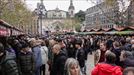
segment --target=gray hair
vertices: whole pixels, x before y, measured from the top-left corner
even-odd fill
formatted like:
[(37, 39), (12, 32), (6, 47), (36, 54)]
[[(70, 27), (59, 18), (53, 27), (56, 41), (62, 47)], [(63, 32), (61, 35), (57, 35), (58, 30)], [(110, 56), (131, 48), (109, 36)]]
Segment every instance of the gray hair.
[(128, 75), (128, 72), (132, 72), (134, 75), (134, 67), (128, 67), (124, 69), (123, 74), (124, 75)]
[[(75, 59), (73, 58), (68, 58), (65, 64), (65, 75), (71, 75), (70, 70), (72, 65), (77, 65), (80, 70), (79, 62)], [(82, 75), (81, 70), (79, 74), (80, 75)]]

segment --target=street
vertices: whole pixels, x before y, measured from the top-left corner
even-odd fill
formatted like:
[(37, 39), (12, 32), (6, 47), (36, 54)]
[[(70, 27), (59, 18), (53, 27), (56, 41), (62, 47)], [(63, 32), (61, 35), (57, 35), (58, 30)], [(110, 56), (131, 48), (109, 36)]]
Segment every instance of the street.
[(86, 74), (89, 75), (91, 75), (91, 72), (94, 67), (94, 55), (92, 54), (93, 55), (88, 54), (88, 59), (86, 64), (87, 68)]

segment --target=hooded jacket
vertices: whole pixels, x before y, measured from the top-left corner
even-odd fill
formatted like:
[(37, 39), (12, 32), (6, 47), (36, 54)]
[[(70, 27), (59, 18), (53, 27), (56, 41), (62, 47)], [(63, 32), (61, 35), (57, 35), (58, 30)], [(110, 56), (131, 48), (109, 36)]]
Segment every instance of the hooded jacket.
[(122, 75), (122, 72), (120, 67), (118, 66), (113, 65), (104, 63), (100, 63), (98, 64), (97, 64), (95, 68), (92, 70), (91, 75)]
[(7, 51), (6, 52), (5, 56), (3, 56), (1, 61), (0, 62), (0, 75), (19, 75), (18, 66), (17, 68), (17, 63), (15, 61), (16, 57), (14, 53), (11, 53)]

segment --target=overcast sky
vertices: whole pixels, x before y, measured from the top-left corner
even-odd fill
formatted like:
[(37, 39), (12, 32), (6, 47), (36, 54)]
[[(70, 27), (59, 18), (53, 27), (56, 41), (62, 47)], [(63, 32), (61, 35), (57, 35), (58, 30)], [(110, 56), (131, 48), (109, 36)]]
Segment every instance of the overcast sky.
[[(70, 4), (70, 0), (45, 0), (43, 1), (45, 6), (47, 10), (52, 10), (56, 8), (57, 7), (62, 10), (68, 11), (68, 8)], [(94, 3), (90, 2), (90, 0), (73, 0), (73, 4), (75, 8), (75, 13), (79, 11), (80, 10), (81, 10), (85, 11), (86, 9), (95, 5)], [(26, 0), (26, 3), (28, 8), (33, 11), (36, 7), (38, 2), (40, 2), (40, 0)], [(94, 1), (96, 0), (92, 0)]]

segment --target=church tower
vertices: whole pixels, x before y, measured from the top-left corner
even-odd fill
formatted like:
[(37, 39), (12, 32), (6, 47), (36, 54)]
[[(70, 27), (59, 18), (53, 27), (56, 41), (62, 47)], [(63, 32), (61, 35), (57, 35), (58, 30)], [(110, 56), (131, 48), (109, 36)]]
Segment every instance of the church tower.
[(70, 18), (73, 18), (74, 16), (74, 11), (75, 9), (73, 5), (73, 1), (71, 0), (70, 1), (70, 5), (68, 9), (69, 14)]

